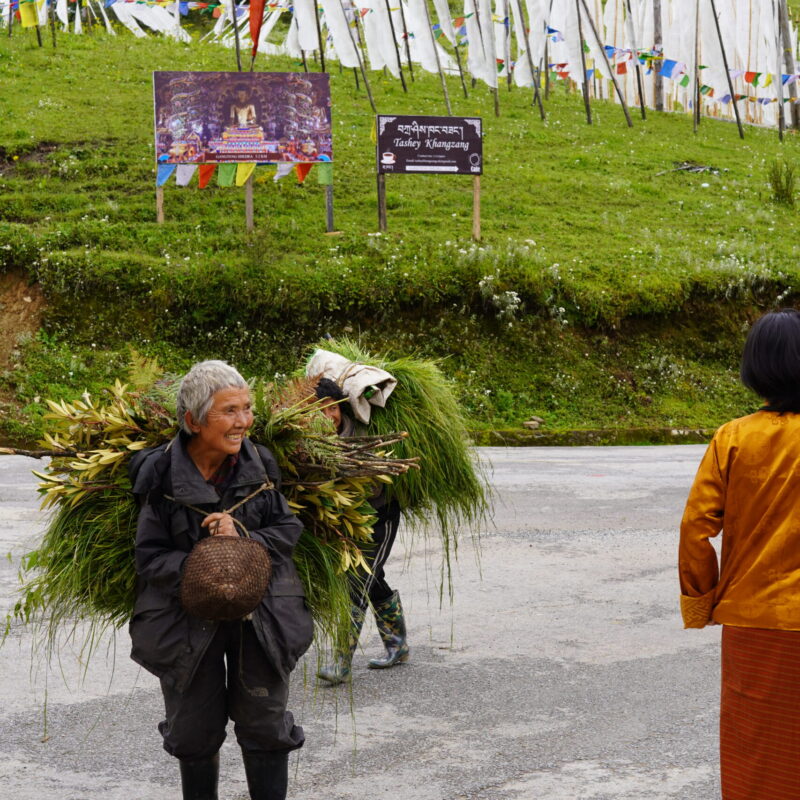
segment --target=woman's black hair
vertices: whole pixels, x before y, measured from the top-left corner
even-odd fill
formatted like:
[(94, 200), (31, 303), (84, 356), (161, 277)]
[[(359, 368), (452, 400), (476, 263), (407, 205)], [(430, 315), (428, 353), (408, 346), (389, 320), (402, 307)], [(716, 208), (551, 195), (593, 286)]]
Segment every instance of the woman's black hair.
[(767, 313), (756, 321), (749, 333), (744, 347), (740, 372), (742, 383), (767, 401), (765, 409), (771, 411), (800, 413), (800, 312), (794, 309), (782, 309), (778, 311)]
[(327, 378), (321, 378), (318, 383), (315, 390), (316, 397), (320, 400), (329, 398), (335, 401), (339, 401), (344, 400), (345, 396), (342, 390), (336, 382)]

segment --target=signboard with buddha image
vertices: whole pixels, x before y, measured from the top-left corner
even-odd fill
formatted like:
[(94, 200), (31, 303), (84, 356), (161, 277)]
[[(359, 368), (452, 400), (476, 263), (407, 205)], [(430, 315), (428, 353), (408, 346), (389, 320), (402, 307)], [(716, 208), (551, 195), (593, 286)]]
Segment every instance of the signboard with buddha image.
[(154, 88), (156, 155), (158, 163), (185, 164), (252, 162), (263, 163), (332, 161), (332, 142), (329, 76), (323, 73), (164, 72), (153, 72)]

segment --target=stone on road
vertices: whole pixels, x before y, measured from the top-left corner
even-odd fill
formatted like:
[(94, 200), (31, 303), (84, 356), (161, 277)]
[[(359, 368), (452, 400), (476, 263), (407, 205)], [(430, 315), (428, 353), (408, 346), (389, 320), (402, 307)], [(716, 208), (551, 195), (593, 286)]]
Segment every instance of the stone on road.
[[(676, 560), (678, 527), (685, 499), (704, 448), (696, 446), (667, 447), (481, 449), (494, 495), (494, 523), (480, 534), (480, 555), (468, 537), (462, 537), (453, 571), (454, 600), (440, 602), (442, 552), (436, 538), (404, 531), (387, 566), (388, 581), (401, 593), (408, 617), (411, 661), (389, 671), (372, 671), (365, 664), (381, 647), (373, 622), (366, 626), (355, 658), (353, 688), (318, 686), (313, 675), (326, 654), (310, 651), (294, 674), (290, 706), (306, 731), (307, 742), (291, 761), (289, 800), (658, 800), (719, 797), (717, 756), (719, 628), (684, 632), (679, 616)], [(50, 658), (32, 647), (34, 632), (15, 623), (0, 651), (0, 782), (3, 797), (19, 800), (155, 800), (180, 797), (177, 763), (162, 750), (156, 726), (163, 711), (157, 680), (130, 661), (127, 631), (106, 636), (85, 653), (86, 630), (80, 629)], [(39, 463), (19, 456), (0, 458), (0, 554), (10, 553), (0, 567), (0, 609), (10, 609), (17, 598), (19, 558), (35, 545), (44, 523), (30, 470)], [(243, 800), (248, 792), (231, 725), (222, 752), (220, 798)]]

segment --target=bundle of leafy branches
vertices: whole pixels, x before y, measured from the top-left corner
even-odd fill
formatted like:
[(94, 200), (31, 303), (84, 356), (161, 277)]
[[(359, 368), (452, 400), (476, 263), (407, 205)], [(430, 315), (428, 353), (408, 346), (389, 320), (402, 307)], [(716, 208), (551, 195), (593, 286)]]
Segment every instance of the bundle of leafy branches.
[(416, 356), (394, 357), (388, 354), (371, 354), (350, 338), (323, 341), (319, 346), (357, 363), (378, 367), (397, 379), (397, 384), (384, 407), (373, 406), (367, 431), (379, 437), (391, 435), (391, 431), (404, 431), (408, 435), (394, 446), (393, 451), (398, 458), (418, 460), (421, 468), (404, 472), (388, 487), (387, 494), (397, 499), (407, 522), (415, 530), (430, 530), (426, 523), (435, 521), (444, 546), (442, 590), (445, 584), (452, 593), (450, 577), (451, 554), (457, 552), (458, 534), (465, 529), (475, 532), (487, 514), (488, 502), (482, 471), (470, 446), (465, 417), (457, 401), (450, 382), (442, 372), (437, 361)]
[[(170, 440), (179, 429), (173, 412), (178, 382), (174, 376), (164, 376), (156, 363), (140, 359), (135, 362), (126, 384), (117, 381), (96, 400), (87, 394), (72, 403), (49, 401), (51, 430), (41, 445), (49, 449), (28, 453), (53, 457), (46, 468), (36, 473), (44, 506), (54, 512), (39, 546), (22, 560), (23, 588), (11, 618), (40, 625), (51, 648), (57, 642), (59, 633), (72, 631), (77, 622), (89, 623), (88, 644), (107, 626), (119, 627), (131, 617), (135, 593), (134, 544), (138, 511), (126, 469), (133, 452)], [(283, 493), (305, 527), (294, 556), (320, 639), (336, 647), (346, 641), (350, 623), (347, 573), (363, 562), (362, 548), (369, 545), (375, 517), (369, 502), (379, 484), (390, 483), (394, 477), (417, 469), (415, 459), (394, 456), (390, 449), (404, 441), (402, 433), (340, 439), (313, 399), (313, 385), (307, 379), (295, 379), (280, 387), (256, 381), (253, 387), (256, 421), (250, 438), (272, 449), (284, 477)]]

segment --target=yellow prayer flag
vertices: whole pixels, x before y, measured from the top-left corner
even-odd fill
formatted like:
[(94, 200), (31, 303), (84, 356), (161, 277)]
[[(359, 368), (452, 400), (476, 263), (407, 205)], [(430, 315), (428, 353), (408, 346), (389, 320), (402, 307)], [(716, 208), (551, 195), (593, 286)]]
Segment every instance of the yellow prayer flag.
[(22, 27), (35, 27), (38, 23), (38, 4), (33, 0), (24, 0), (20, 1), (19, 10)]
[(235, 181), (236, 186), (243, 186), (253, 173), (256, 165), (255, 163), (238, 163), (237, 165)]

